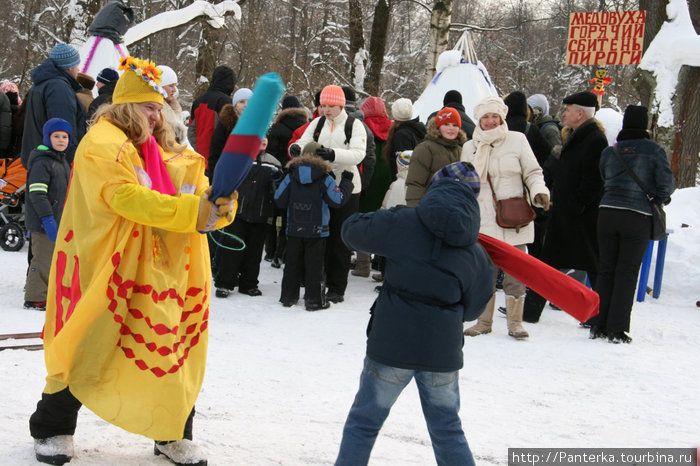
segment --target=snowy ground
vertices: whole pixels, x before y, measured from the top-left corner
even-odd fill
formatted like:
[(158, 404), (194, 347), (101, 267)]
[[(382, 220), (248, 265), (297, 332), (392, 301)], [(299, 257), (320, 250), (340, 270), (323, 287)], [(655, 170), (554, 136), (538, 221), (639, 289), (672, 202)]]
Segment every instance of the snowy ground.
[[(677, 192), (668, 210), (670, 228), (676, 230), (670, 237), (661, 298), (634, 305), (631, 334), (635, 340), (630, 346), (587, 340), (587, 333), (567, 314), (547, 308), (540, 323), (525, 325), (531, 336), (528, 341), (516, 341), (506, 335), (506, 319), (496, 316), (494, 333), (465, 341), (465, 367), (460, 374), (463, 424), (478, 465), (507, 464), (507, 447), (692, 447), (700, 444), (700, 391), (697, 387), (700, 311), (694, 306), (700, 295), (700, 187)], [(195, 419), (195, 437), (207, 451), (210, 465), (326, 465), (334, 462), (345, 418), (356, 391), (364, 353), (367, 311), (375, 296), (371, 279), (351, 277), (346, 302), (312, 314), (299, 307), (285, 308), (277, 303), (282, 272), (264, 263), (261, 274), (262, 297), (253, 298), (235, 293), (212, 303), (208, 368)], [(8, 350), (0, 352), (2, 432), (0, 436), (0, 464), (35, 464), (27, 422), (44, 385), (43, 351)], [(153, 457), (151, 440), (121, 431), (82, 409), (75, 438), (76, 455), (71, 465), (132, 465), (169, 464), (161, 457)], [(410, 385), (399, 399), (378, 438), (370, 465), (435, 464), (414, 383)], [(41, 331), (44, 314), (22, 309), (26, 248), (18, 253), (0, 251), (4, 275), (0, 283), (0, 333)]]

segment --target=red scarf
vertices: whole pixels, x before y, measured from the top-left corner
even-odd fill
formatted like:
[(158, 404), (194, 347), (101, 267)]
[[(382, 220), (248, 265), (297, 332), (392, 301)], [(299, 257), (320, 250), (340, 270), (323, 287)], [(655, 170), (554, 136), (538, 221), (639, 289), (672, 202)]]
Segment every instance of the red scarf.
[(163, 194), (172, 195), (176, 195), (176, 190), (163, 161), (162, 155), (154, 137), (151, 135), (141, 146), (141, 151), (145, 165), (145, 170), (151, 180), (151, 189), (159, 192)]

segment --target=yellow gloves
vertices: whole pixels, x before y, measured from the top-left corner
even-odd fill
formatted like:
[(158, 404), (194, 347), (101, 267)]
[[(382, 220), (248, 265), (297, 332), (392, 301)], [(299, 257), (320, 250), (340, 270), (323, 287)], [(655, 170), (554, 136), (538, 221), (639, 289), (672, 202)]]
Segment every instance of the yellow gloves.
[(217, 229), (217, 225), (221, 219), (225, 219), (227, 224), (233, 222), (237, 208), (237, 202), (238, 194), (236, 190), (230, 197), (219, 197), (213, 204), (209, 199), (211, 192), (211, 186), (203, 193), (200, 203), (196, 226), (197, 231), (203, 233)]

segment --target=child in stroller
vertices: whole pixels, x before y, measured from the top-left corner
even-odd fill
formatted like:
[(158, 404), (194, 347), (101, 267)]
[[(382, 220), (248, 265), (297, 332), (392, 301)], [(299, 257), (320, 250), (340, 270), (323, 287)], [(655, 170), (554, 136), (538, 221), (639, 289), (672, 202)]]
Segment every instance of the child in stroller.
[(0, 247), (7, 251), (18, 251), (24, 246), (26, 233), (24, 225), (24, 195), (26, 188), (27, 171), (23, 166), (19, 156), (13, 159), (0, 159)]

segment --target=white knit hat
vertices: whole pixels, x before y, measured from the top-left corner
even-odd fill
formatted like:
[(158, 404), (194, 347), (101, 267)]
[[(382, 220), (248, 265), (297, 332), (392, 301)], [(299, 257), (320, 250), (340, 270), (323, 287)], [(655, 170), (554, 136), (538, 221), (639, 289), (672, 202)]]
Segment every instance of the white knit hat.
[(407, 98), (400, 98), (393, 103), (391, 108), (392, 116), (395, 121), (405, 121), (409, 120), (413, 118), (413, 108), (411, 100)]
[(533, 108), (539, 108), (545, 116), (549, 114), (549, 105), (547, 100), (545, 96), (541, 94), (535, 94), (526, 99), (529, 106)]
[(163, 65), (159, 65), (159, 67), (162, 71), (162, 75), (161, 86), (165, 86), (178, 83), (178, 79), (176, 74), (173, 69), (167, 66)]
[(500, 97), (494, 96), (487, 96), (477, 103), (474, 108), (474, 117), (477, 122), (481, 119), (481, 117), (488, 113), (495, 113), (499, 115), (504, 122), (508, 111), (508, 108)]

